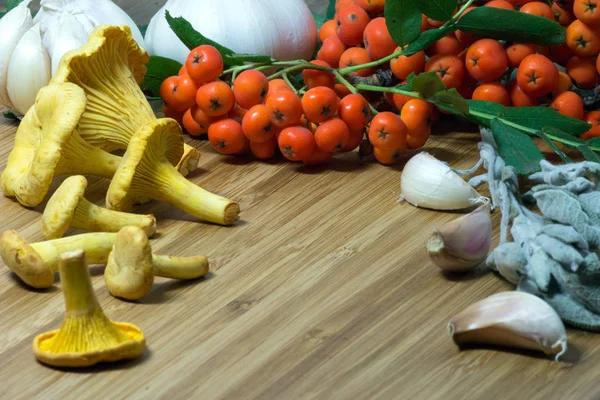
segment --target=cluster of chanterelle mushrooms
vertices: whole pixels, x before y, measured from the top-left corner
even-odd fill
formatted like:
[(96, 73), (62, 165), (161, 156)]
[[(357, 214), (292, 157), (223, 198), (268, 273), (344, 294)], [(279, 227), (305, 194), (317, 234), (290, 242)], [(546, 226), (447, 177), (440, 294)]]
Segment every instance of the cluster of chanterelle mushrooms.
[[(137, 357), (145, 350), (145, 340), (141, 330), (133, 325), (110, 321), (99, 306), (91, 285), (87, 263), (106, 264), (104, 276), (108, 291), (114, 296), (132, 300), (140, 299), (149, 292), (155, 276), (183, 279), (195, 279), (208, 274), (207, 257), (172, 257), (153, 254), (148, 238), (156, 232), (155, 216), (131, 214), (132, 206), (155, 199), (169, 203), (200, 219), (223, 225), (230, 225), (238, 219), (239, 205), (235, 202), (209, 192), (187, 180), (184, 176), (197, 167), (199, 154), (196, 149), (183, 143), (181, 127), (174, 119), (156, 117), (139, 86), (144, 77), (149, 56), (133, 39), (128, 27), (103, 25), (96, 28), (85, 45), (66, 54), (50, 84), (39, 91), (35, 103), (25, 115), (16, 134), (15, 143), (1, 177), (2, 192), (27, 207), (35, 207), (45, 200), (54, 176), (69, 176), (48, 200), (42, 218), (42, 232), (47, 241), (30, 244), (15, 231), (7, 231), (0, 236), (0, 255), (7, 266), (26, 284), (35, 288), (47, 288), (53, 285), (55, 272), (59, 270), (66, 307), (66, 317), (60, 329), (36, 336), (33, 345), (34, 353), (40, 361), (57, 366), (86, 366), (101, 362)], [(87, 181), (83, 174), (112, 179), (106, 195), (106, 209), (92, 203), (84, 198)], [(62, 237), (70, 227), (93, 232), (66, 237)], [(125, 150), (122, 156), (110, 153), (120, 149)]]

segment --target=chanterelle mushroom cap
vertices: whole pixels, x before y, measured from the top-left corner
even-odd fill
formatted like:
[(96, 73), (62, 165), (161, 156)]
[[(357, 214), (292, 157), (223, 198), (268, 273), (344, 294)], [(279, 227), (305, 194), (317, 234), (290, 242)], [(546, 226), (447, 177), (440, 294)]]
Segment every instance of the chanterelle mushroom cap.
[(117, 210), (130, 210), (134, 204), (147, 200), (145, 194), (138, 194), (132, 184), (139, 170), (145, 169), (143, 163), (159, 162), (160, 160), (165, 159), (174, 166), (178, 163), (183, 153), (183, 140), (180, 126), (174, 119), (162, 118), (141, 128), (132, 138), (125, 154), (122, 162), (112, 180), (107, 195), (107, 204), (109, 208)]
[(168, 203), (204, 220), (225, 225), (229, 225), (239, 219), (239, 205), (235, 202), (207, 191), (185, 179), (175, 168), (176, 163), (181, 157), (183, 150), (183, 142), (181, 128), (175, 120), (168, 118), (162, 118), (141, 128), (132, 138), (129, 146), (117, 171), (114, 176), (107, 193), (106, 199), (107, 207), (114, 210), (129, 211), (134, 203), (142, 202), (148, 198), (157, 199)]
[(93, 289), (84, 252), (80, 249), (72, 252), (63, 253), (59, 260), (59, 269), (65, 302), (66, 309), (64, 321), (60, 329), (40, 334), (33, 339), (33, 350), (37, 359), (46, 364), (59, 367), (81, 367), (90, 366), (100, 362), (109, 362), (135, 358), (141, 355), (145, 349), (145, 338), (141, 330), (133, 324), (112, 321), (107, 318), (98, 302)]
[(28, 243), (15, 231), (11, 230), (3, 233), (0, 237), (0, 253), (3, 260), (10, 269), (22, 280), (29, 285), (35, 288), (47, 288), (53, 285), (54, 281), (54, 272), (34, 248)]
[(90, 202), (84, 197), (87, 181), (84, 176), (76, 175), (66, 179), (50, 198), (42, 216), (42, 232), (45, 238), (49, 240), (63, 237), (64, 233), (70, 228), (99, 232), (117, 232), (125, 226), (135, 226), (143, 229), (150, 238), (156, 231), (156, 220), (152, 214), (144, 215), (121, 212), (107, 209), (96, 205)]
[[(66, 179), (54, 193), (47, 203), (42, 218), (42, 230), (46, 239), (50, 236), (55, 237), (62, 237), (69, 228), (78, 206), (85, 193), (87, 186), (87, 181), (85, 177), (79, 175), (75, 175)], [(52, 231), (52, 235), (48, 234)]]
[(8, 158), (6, 169), (2, 173), (2, 188), (5, 196), (16, 197), (21, 204), (32, 207), (41, 203), (48, 191), (54, 176), (78, 173), (109, 177), (113, 175), (120, 162), (121, 158), (94, 147), (82, 140), (77, 131), (78, 121), (86, 107), (86, 98), (82, 89), (71, 83), (50, 84), (38, 92), (35, 103), (26, 114), (17, 131), (14, 146)]
[(154, 279), (152, 250), (147, 237), (141, 229), (134, 227), (124, 227), (117, 235), (113, 249), (109, 255), (104, 274), (106, 286), (109, 292), (114, 296), (132, 300), (141, 298), (149, 292), (153, 284)]
[[(80, 135), (88, 142), (107, 151), (118, 149), (126, 149), (133, 134), (141, 127), (157, 119), (139, 85), (143, 80), (147, 70), (145, 65), (150, 59), (148, 53), (133, 39), (129, 26), (100, 25), (92, 31), (86, 44), (65, 54), (60, 63), (52, 82), (73, 82), (83, 89), (92, 107), (87, 107), (80, 120)], [(183, 158), (179, 159), (178, 169), (185, 175), (190, 171), (196, 169), (200, 155), (196, 149), (186, 144)]]
[(53, 285), (54, 279), (54, 272), (58, 270), (58, 257), (63, 253), (79, 249), (84, 250), (88, 259), (92, 264), (105, 264), (116, 238), (116, 233), (87, 233), (43, 242), (29, 243), (25, 240), (15, 231), (8, 231), (0, 235), (0, 256), (9, 269), (16, 273), (23, 282), (30, 286), (37, 288), (47, 288)]

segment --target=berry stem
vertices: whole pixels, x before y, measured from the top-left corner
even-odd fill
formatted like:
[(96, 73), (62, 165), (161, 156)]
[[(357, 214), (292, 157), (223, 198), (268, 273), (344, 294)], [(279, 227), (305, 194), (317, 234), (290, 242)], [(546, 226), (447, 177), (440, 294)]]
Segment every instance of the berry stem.
[(286, 82), (293, 92), (297, 95), (299, 94), (299, 92), (295, 87), (291, 81), (290, 81), (287, 73), (283, 73), (282, 75), (282, 79)]
[(355, 65), (343, 68), (337, 70), (341, 75), (345, 75), (356, 71), (361, 69), (366, 68), (376, 67), (385, 63), (393, 59), (402, 55), (403, 50), (401, 49), (385, 57), (378, 60), (363, 64)]

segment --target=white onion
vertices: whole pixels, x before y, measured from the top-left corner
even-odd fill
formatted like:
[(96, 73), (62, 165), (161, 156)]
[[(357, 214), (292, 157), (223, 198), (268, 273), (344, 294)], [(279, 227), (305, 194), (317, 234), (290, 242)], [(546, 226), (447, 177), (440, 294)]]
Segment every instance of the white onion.
[(165, 10), (169, 10), (172, 17), (182, 16), (191, 23), (194, 28), (205, 36), (239, 53), (249, 53), (267, 55), (280, 60), (303, 59), (310, 59), (315, 49), (317, 32), (314, 17), (303, 0), (205, 0), (201, 1), (187, 0), (169, 0), (152, 18), (146, 33), (146, 49), (150, 54), (171, 58), (184, 63), (189, 50), (177, 37), (171, 29), (165, 19)]

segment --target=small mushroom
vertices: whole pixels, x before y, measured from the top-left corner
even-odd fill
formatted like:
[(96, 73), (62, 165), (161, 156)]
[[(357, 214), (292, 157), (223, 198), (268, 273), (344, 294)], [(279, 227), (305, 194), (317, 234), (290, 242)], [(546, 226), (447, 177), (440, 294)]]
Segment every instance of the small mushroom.
[(124, 227), (118, 234), (112, 251), (109, 255), (107, 264), (104, 274), (106, 286), (111, 295), (131, 300), (136, 300), (145, 296), (150, 290), (153, 284), (154, 276), (159, 276), (177, 279), (196, 279), (206, 275), (208, 271), (208, 261), (205, 256), (183, 257), (153, 256), (148, 238), (139, 227)]
[(119, 360), (136, 358), (144, 352), (146, 345), (144, 334), (137, 326), (129, 323), (111, 321), (105, 315), (96, 298), (91, 281), (84, 251), (77, 250), (61, 254), (59, 258), (59, 269), (66, 309), (65, 316), (61, 328), (38, 335), (33, 339), (33, 352), (39, 361), (48, 365), (59, 367), (86, 367), (102, 362), (114, 362)]
[(61, 253), (73, 251), (79, 249), (85, 251), (89, 263), (96, 264), (105, 264), (116, 238), (117, 233), (87, 233), (48, 241), (29, 244), (15, 230), (4, 232), (0, 237), (0, 256), (6, 265), (26, 284), (35, 288), (48, 288), (54, 284), (54, 272), (58, 270), (58, 260)]
[(179, 173), (175, 167), (183, 152), (183, 142), (181, 128), (177, 122), (165, 117), (143, 127), (134, 135), (120, 165), (111, 182), (106, 199), (108, 209), (123, 211), (130, 211), (134, 203), (143, 201), (149, 198), (163, 201), (181, 209), (186, 212), (201, 219), (223, 225), (230, 225), (239, 219), (239, 205), (235, 202), (207, 191), (189, 181)]
[(47, 240), (56, 239), (62, 237), (69, 227), (98, 232), (117, 232), (125, 226), (137, 226), (143, 229), (148, 236), (152, 236), (156, 231), (156, 221), (153, 215), (140, 215), (109, 210), (91, 203), (85, 199), (84, 194), (87, 187), (87, 181), (85, 177), (78, 175), (67, 178), (50, 198), (45, 208), (42, 219), (42, 232)]
[[(87, 107), (80, 118), (80, 136), (91, 144), (109, 152), (119, 149), (126, 149), (133, 134), (141, 127), (156, 120), (156, 116), (139, 86), (144, 79), (147, 70), (145, 65), (150, 59), (146, 51), (137, 44), (127, 26), (101, 25), (92, 31), (86, 44), (65, 54), (60, 63), (52, 82), (71, 82), (82, 88), (92, 107)], [(184, 143), (184, 152), (177, 165), (178, 170), (184, 175), (197, 168), (200, 155), (197, 149)]]
[(86, 107), (86, 96), (82, 89), (71, 83), (49, 84), (38, 92), (35, 103), (26, 114), (16, 133), (14, 146), (8, 158), (7, 165), (1, 176), (3, 194), (8, 197), (15, 197), (23, 206), (34, 207), (41, 203), (46, 195), (54, 176), (82, 174), (111, 178), (121, 162), (121, 158), (93, 146), (82, 139), (79, 135), (77, 126), (80, 118)]

